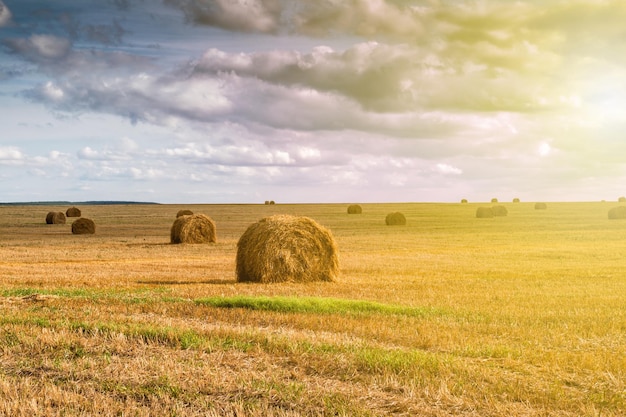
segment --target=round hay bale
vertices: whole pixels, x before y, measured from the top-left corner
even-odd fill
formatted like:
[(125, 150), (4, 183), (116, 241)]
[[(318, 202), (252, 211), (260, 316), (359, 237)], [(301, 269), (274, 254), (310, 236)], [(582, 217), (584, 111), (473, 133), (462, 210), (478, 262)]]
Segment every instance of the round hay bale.
[(93, 220), (86, 218), (79, 218), (72, 223), (72, 234), (95, 234), (95, 224)]
[(79, 209), (75, 207), (72, 207), (67, 209), (65, 214), (67, 218), (68, 217), (81, 217), (82, 214), (80, 209)]
[(476, 217), (479, 218), (492, 218), (494, 217), (494, 213), (492, 208), (490, 207), (478, 207), (476, 211)]
[(259, 282), (263, 283), (292, 282), (334, 281), (339, 273), (337, 247), (334, 239), (330, 231), (310, 218), (301, 216), (283, 215), (273, 215), (265, 218), (249, 226), (240, 238), (237, 245), (236, 268), (237, 282)]
[(506, 207), (501, 205), (497, 205), (492, 207), (492, 210), (494, 217), (504, 217), (508, 215), (508, 211)]
[(348, 206), (347, 211), (348, 214), (361, 214), (362, 212), (362, 208), (360, 205), (354, 204)]
[(491, 203), (498, 203), (498, 199), (496, 198), (492, 198), (491, 201)]
[(270, 204), (270, 201), (269, 200), (265, 200), (265, 203), (263, 204), (268, 205)]
[(49, 212), (46, 217), (46, 223), (49, 224), (65, 224), (66, 222), (66, 217), (64, 213), (62, 212)]
[(519, 203), (520, 201), (520, 199), (518, 198), (513, 198), (512, 202), (515, 203)]
[(194, 214), (190, 215), (184, 215), (176, 219), (171, 227), (170, 240), (172, 244), (185, 243), (191, 244), (210, 243), (215, 243), (217, 240), (215, 222), (210, 218), (203, 214)]
[(618, 202), (623, 203), (621, 202), (626, 202), (626, 197), (622, 196), (618, 198)]
[(269, 205), (275, 205), (275, 201), (271, 200), (269, 201)]
[(534, 204), (536, 205), (534, 206), (535, 210), (545, 210), (547, 209), (547, 205), (548, 204), (539, 202)]
[(404, 215), (402, 213), (398, 212), (393, 212), (395, 213), (390, 213), (386, 216), (385, 221), (386, 225), (406, 225), (406, 219)]
[(611, 219), (626, 219), (626, 206), (619, 206), (613, 208), (609, 210), (608, 214), (608, 218)]
[(462, 198), (461, 203), (466, 204), (464, 203), (468, 203), (468, 200), (467, 199), (463, 199)]
[(193, 215), (193, 212), (190, 210), (186, 209), (182, 209), (178, 211), (176, 216), (177, 218), (182, 216), (189, 215)]

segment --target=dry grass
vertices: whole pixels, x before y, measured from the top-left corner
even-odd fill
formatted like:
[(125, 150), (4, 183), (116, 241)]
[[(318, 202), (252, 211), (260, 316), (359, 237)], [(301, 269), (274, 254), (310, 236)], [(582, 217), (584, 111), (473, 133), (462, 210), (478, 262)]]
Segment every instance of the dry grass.
[[(271, 212), (310, 216), (332, 231), (340, 249), (341, 277), (332, 283), (245, 284), (235, 282), (236, 242), (250, 224), (268, 214), (265, 205), (193, 206), (194, 212), (209, 212), (220, 228), (220, 241), (211, 245), (169, 245), (169, 228), (178, 206), (89, 206), (89, 214), (98, 223), (98, 233), (85, 240), (69, 234), (69, 225), (47, 226), (40, 221), (50, 208), (0, 206), (0, 416), (94, 415), (396, 416), (622, 416), (626, 405), (626, 260), (623, 255), (626, 223), (606, 219), (611, 203), (550, 203), (549, 211), (535, 211), (532, 202), (510, 205), (508, 216), (488, 223), (474, 217), (477, 204), (365, 204), (362, 216), (346, 216), (345, 205), (276, 205)], [(401, 211), (414, 220), (402, 228), (387, 228), (379, 219), (391, 211)]]

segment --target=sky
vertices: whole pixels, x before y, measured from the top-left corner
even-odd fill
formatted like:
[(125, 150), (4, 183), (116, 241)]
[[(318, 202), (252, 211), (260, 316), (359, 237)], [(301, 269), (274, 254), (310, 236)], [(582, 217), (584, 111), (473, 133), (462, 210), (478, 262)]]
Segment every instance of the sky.
[(0, 0), (0, 202), (119, 200), (183, 204), (204, 203), (278, 203), (411, 202), (508, 201), (582, 201), (615, 200), (626, 193), (626, 4), (621, 0), (139, 0)]

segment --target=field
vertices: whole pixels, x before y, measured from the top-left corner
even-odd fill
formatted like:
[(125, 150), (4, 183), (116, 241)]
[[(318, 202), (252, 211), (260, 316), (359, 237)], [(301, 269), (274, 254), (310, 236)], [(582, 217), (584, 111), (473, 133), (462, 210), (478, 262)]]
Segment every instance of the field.
[[(532, 203), (506, 203), (508, 217), (475, 219), (476, 208), (484, 204), (362, 204), (364, 214), (348, 215), (343, 204), (280, 205), (144, 205), (80, 206), (83, 216), (96, 221), (95, 235), (71, 235), (71, 225), (45, 225), (46, 212), (68, 207), (0, 205), (0, 416), (100, 415), (131, 416), (569, 416), (625, 416), (626, 405), (626, 220), (607, 220), (607, 212), (618, 202), (548, 203), (548, 210), (535, 210)], [(237, 239), (251, 223), (267, 215), (278, 213), (307, 215), (333, 231), (339, 250), (341, 277), (334, 283), (241, 284), (235, 281), (235, 259)], [(179, 208), (209, 215), (217, 225), (218, 243), (205, 245), (169, 245), (169, 230)], [(385, 226), (385, 215), (396, 210), (406, 215), (407, 226)]]

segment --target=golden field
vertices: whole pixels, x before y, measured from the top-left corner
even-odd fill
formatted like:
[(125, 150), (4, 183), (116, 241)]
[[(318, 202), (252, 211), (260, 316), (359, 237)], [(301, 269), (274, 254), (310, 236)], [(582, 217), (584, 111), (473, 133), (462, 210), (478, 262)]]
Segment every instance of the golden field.
[[(66, 206), (0, 206), (0, 416), (100, 415), (139, 416), (624, 416), (626, 405), (626, 220), (608, 220), (607, 212), (618, 202), (548, 203), (548, 210), (535, 210), (533, 203), (506, 203), (508, 217), (475, 219), (476, 208), (492, 204), (362, 204), (363, 214), (347, 215), (347, 204), (257, 205), (86, 205), (78, 208), (97, 224), (95, 235), (71, 235), (71, 218), (63, 225), (45, 225), (47, 211), (66, 211)], [(341, 276), (335, 283), (242, 284), (235, 281), (236, 242), (249, 225), (263, 217), (280, 213), (309, 216), (332, 231), (339, 249)], [(218, 243), (203, 245), (169, 245), (169, 232), (177, 211), (183, 208), (208, 215), (216, 222)], [(385, 226), (385, 215), (398, 210), (406, 216), (407, 226)]]

